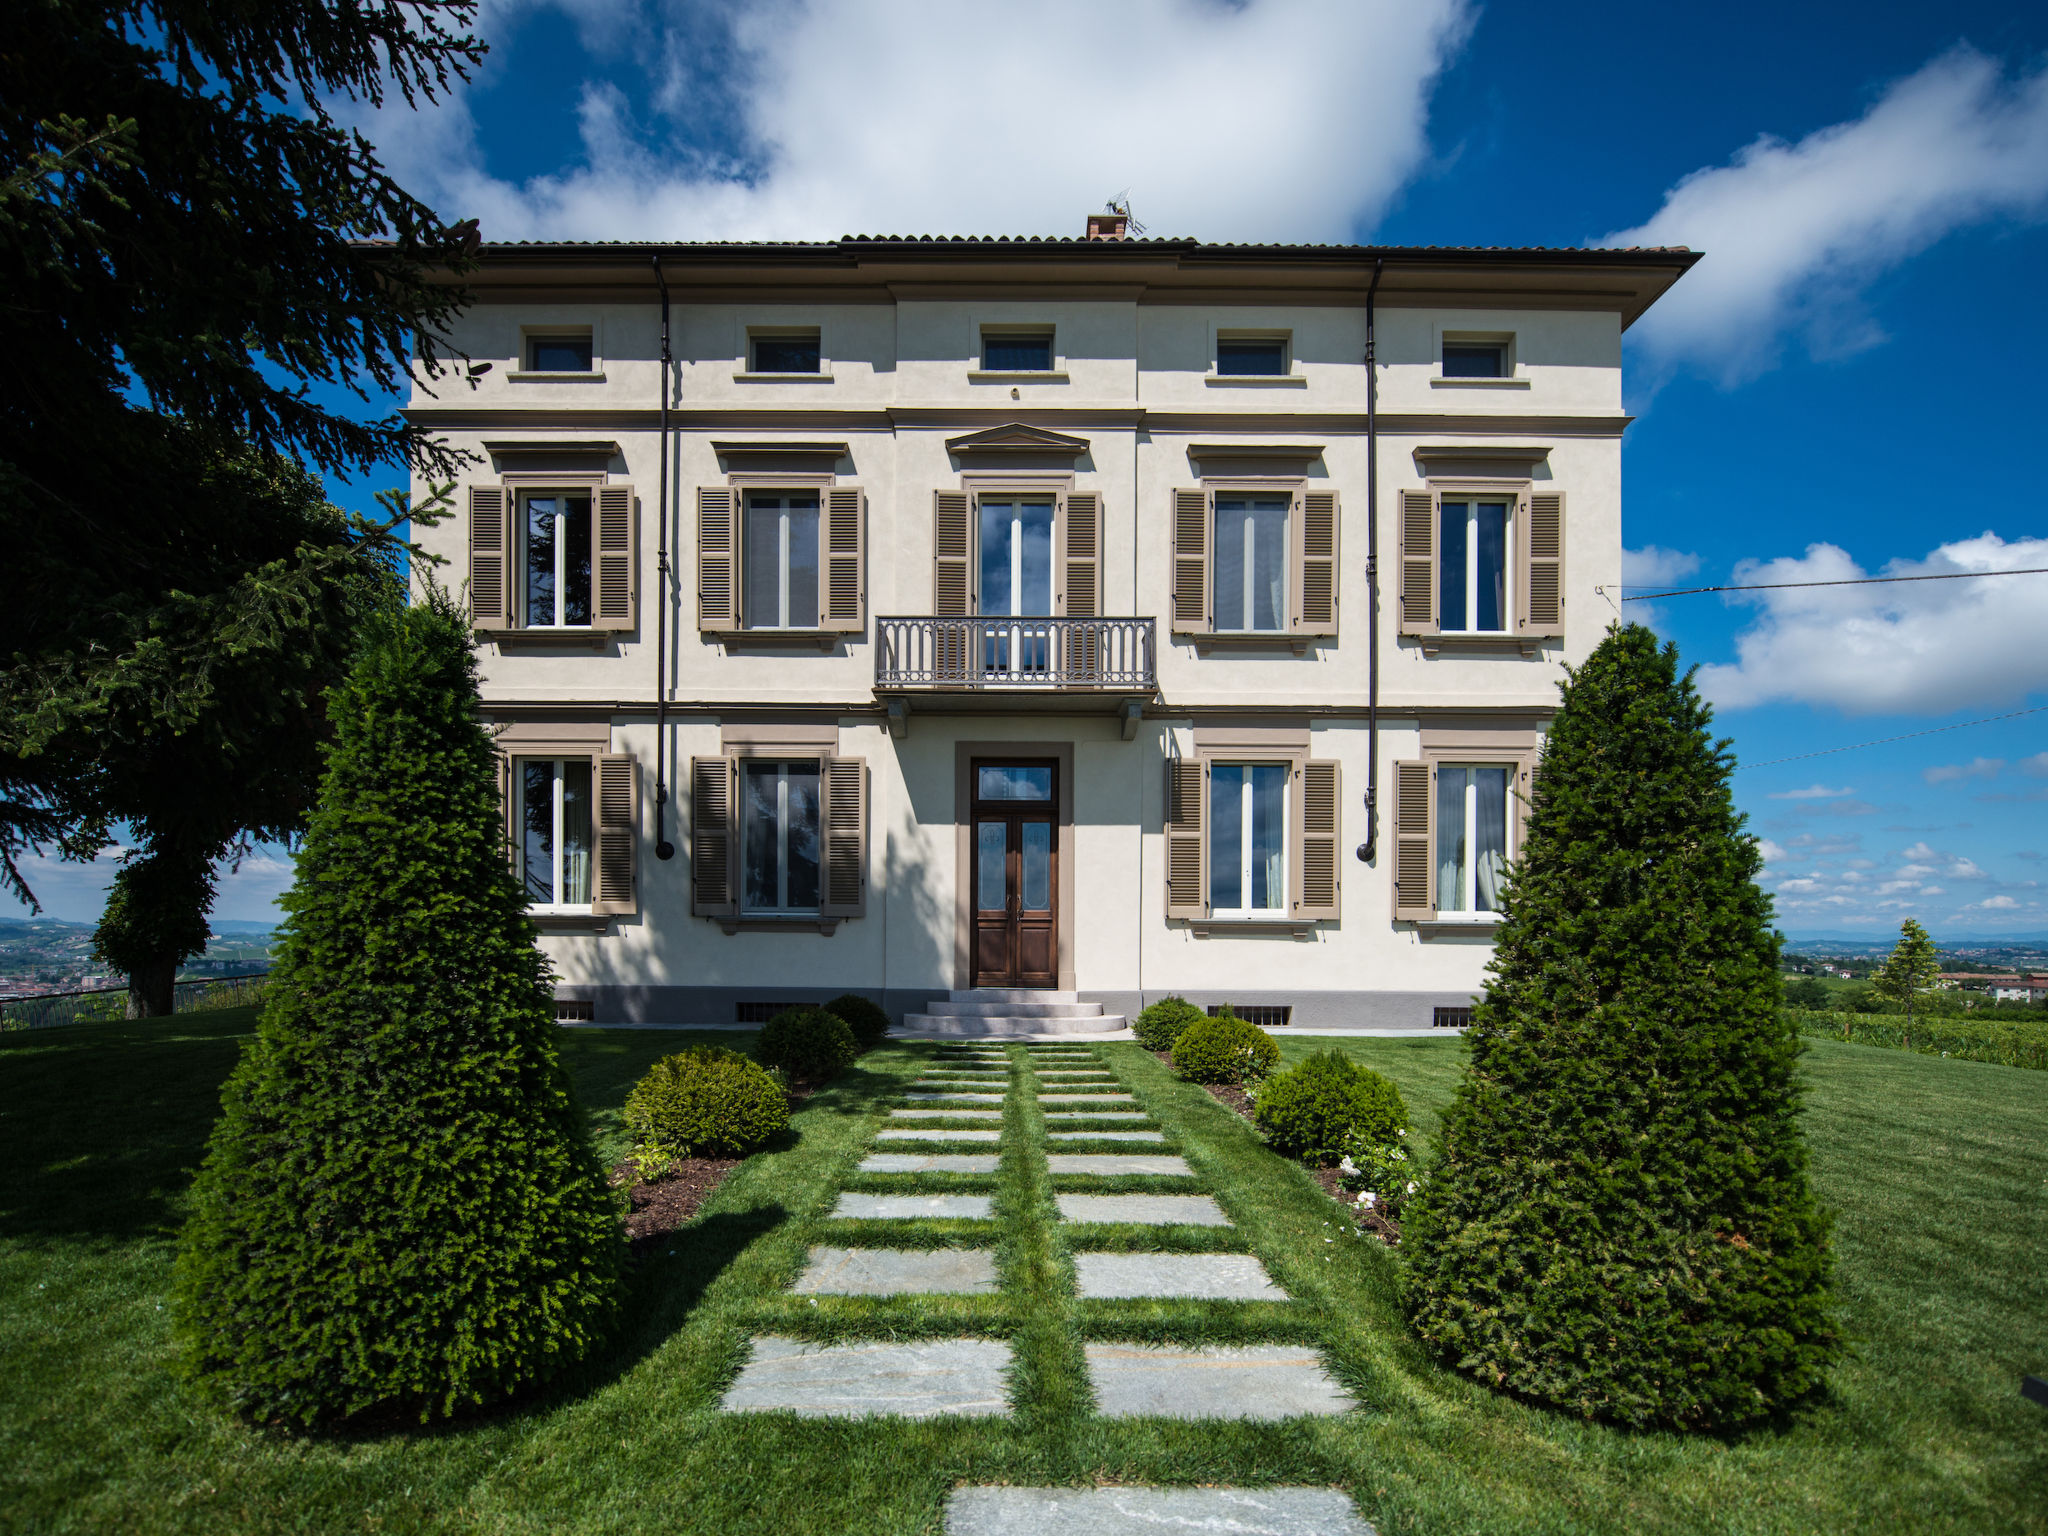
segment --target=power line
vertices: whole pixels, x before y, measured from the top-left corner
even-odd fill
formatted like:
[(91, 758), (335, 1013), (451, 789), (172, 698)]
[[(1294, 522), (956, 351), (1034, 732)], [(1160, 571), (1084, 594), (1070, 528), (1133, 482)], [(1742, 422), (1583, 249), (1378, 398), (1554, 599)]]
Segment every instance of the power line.
[(1738, 765), (1738, 770), (1772, 766), (1930, 735), (2037, 713), (2048, 709), (2048, 704), (1977, 720), (1962, 722), (1878, 740), (1807, 753), (1760, 763), (1743, 763)]
[(1686, 595), (1755, 590), (1771, 590), (1972, 578), (2027, 574), (2048, 574), (2048, 568), (2027, 568), (2010, 570), (1939, 573), (1919, 575), (1779, 583), (1718, 585), (1650, 593), (1624, 594), (1621, 601), (1642, 601)]

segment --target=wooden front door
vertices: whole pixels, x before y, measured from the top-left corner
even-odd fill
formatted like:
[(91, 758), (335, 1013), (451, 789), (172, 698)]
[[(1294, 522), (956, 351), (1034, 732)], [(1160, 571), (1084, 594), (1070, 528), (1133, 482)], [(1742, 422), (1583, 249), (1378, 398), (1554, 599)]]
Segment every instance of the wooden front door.
[(974, 767), (972, 900), (974, 911), (972, 986), (1055, 988), (1058, 974), (1057, 765), (1047, 761), (975, 762)]

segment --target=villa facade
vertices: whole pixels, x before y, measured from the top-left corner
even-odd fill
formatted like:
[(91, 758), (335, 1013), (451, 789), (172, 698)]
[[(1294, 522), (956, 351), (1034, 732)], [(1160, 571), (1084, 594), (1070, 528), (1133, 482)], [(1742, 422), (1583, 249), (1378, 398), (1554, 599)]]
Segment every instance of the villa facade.
[(452, 517), (419, 535), (474, 610), (486, 708), (502, 751), (509, 842), (568, 1015), (607, 1021), (733, 1022), (859, 990), (901, 1018), (957, 993), (1100, 1003), (1103, 1027), (1170, 992), (1281, 1024), (1430, 1026), (1469, 1008), (1492, 950), (1492, 910), (1565, 664), (1583, 658), (1621, 610), (1621, 333), (1696, 259), (1692, 252), (1239, 246), (1128, 238), (1106, 218), (1083, 240), (854, 239), (814, 244), (490, 245), (466, 283), (478, 300), (436, 349), (461, 361), (415, 389), (410, 415), (471, 456)]

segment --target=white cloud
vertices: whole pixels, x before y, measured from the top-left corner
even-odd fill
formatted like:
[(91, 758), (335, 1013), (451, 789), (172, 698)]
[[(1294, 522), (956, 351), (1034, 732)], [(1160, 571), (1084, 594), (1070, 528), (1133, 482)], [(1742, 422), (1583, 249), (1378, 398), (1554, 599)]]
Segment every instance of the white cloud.
[(1966, 911), (1975, 910), (1994, 911), (2015, 910), (2021, 905), (2015, 898), (2008, 895), (2001, 894), (1992, 896), (1960, 910)]
[(1993, 219), (2039, 217), (2048, 201), (2048, 66), (2007, 80), (1996, 62), (1964, 45), (1941, 55), (1887, 88), (1862, 117), (1810, 133), (1795, 144), (1765, 134), (1738, 152), (1728, 165), (1698, 169), (1670, 189), (1661, 208), (1647, 223), (1592, 242), (1603, 245), (1685, 245), (1705, 251), (1705, 259), (1630, 332), (1637, 346), (1656, 364), (1694, 363), (1732, 383), (1770, 367), (1786, 331), (1801, 331), (1816, 352), (1840, 354), (1882, 339), (1878, 327), (1861, 312), (1861, 293), (1884, 272), (1962, 227)]
[(1623, 549), (1623, 585), (1628, 588), (1664, 586), (1697, 572), (1701, 562), (1698, 554), (1664, 549), (1653, 544), (1639, 549)]
[[(1821, 587), (1738, 594), (1733, 600), (1753, 603), (1763, 611), (1737, 638), (1738, 663), (1702, 666), (1698, 682), (1707, 698), (1724, 709), (1786, 701), (1830, 706), (1848, 714), (1899, 713), (1945, 714), (1961, 709), (2006, 706), (2048, 686), (2048, 576), (2016, 576), (1875, 586)], [(2048, 537), (2009, 541), (1988, 533), (1940, 546), (1923, 559), (1894, 559), (1879, 575), (2012, 570), (2048, 566)], [(1866, 574), (1847, 553), (1833, 544), (1816, 543), (1802, 557), (1740, 562), (1733, 573), (1738, 584), (1852, 580)]]
[(2020, 760), (2016, 765), (2019, 772), (2030, 776), (2041, 777), (2048, 777), (2048, 750)]
[(1996, 777), (2005, 765), (2002, 759), (1985, 758), (1980, 756), (1965, 764), (1951, 764), (1939, 765), (1923, 770), (1923, 780), (1930, 785), (1973, 778), (1991, 779)]
[[(464, 92), (419, 114), (400, 108), (356, 117), (402, 180), (448, 215), (479, 216), (486, 239), (829, 239), (844, 233), (1079, 234), (1082, 217), (1125, 188), (1151, 233), (1221, 240), (1345, 240), (1374, 219), (1427, 156), (1426, 109), (1436, 78), (1463, 44), (1474, 14), (1468, 0), (1253, 0), (1239, 5), (1207, 0), (1040, 0), (1036, 3), (944, 8), (917, 0), (773, 0), (734, 10), (731, 34), (703, 47), (704, 12), (645, 8), (623, 18), (581, 0), (571, 6), (586, 41), (614, 44), (623, 70), (643, 69), (654, 120), (639, 121), (617, 79), (585, 80), (578, 88), (582, 156), (558, 171), (517, 183), (490, 174)], [(694, 108), (726, 87), (735, 92), (724, 119), (740, 142), (740, 160), (711, 157), (678, 131)], [(1246, 110), (1246, 81), (1284, 82), (1284, 107)]]
[(1766, 865), (1783, 862), (1789, 855), (1783, 846), (1768, 838), (1759, 838), (1758, 843), (1759, 853)]
[(1766, 798), (1782, 800), (1801, 801), (1831, 799), (1849, 796), (1855, 793), (1853, 787), (1832, 788), (1818, 783), (1808, 787), (1769, 794)]

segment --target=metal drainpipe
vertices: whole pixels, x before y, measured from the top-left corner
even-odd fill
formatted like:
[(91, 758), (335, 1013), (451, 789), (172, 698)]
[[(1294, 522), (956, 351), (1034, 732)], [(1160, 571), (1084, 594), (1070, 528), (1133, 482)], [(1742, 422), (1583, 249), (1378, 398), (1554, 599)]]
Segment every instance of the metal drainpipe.
[(670, 580), (668, 545), (669, 514), (668, 499), (669, 404), (671, 359), (669, 295), (658, 251), (651, 258), (661, 304), (660, 350), (658, 514), (656, 735), (655, 852), (659, 861), (671, 860), (676, 850), (666, 835), (667, 776), (666, 707), (667, 699), (666, 636)]
[(1365, 362), (1368, 387), (1366, 418), (1368, 498), (1367, 505), (1368, 687), (1368, 724), (1369, 742), (1368, 777), (1364, 800), (1368, 820), (1366, 838), (1356, 851), (1359, 861), (1371, 863), (1376, 855), (1377, 838), (1378, 730), (1378, 617), (1377, 546), (1376, 293), (1382, 276), (1383, 258), (1376, 258), (1366, 302)]

